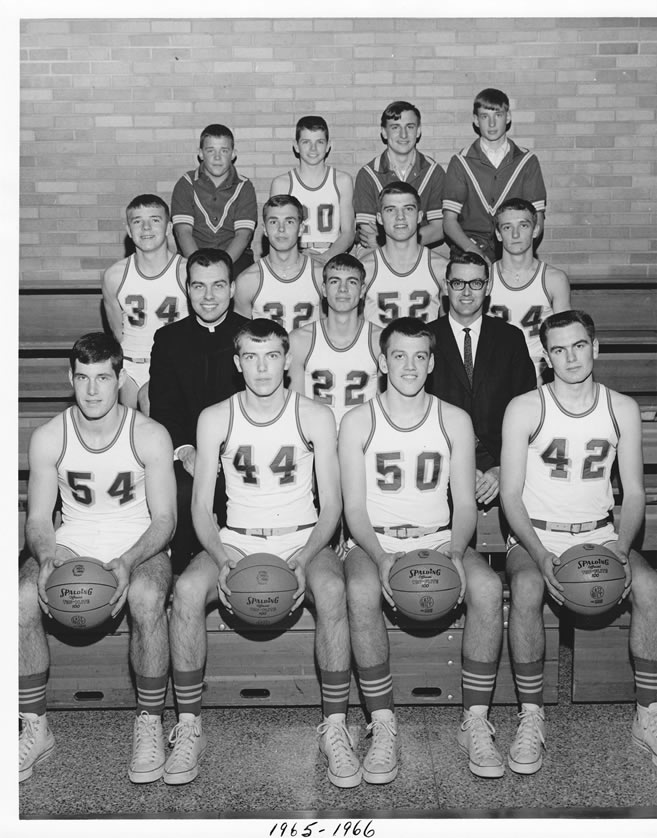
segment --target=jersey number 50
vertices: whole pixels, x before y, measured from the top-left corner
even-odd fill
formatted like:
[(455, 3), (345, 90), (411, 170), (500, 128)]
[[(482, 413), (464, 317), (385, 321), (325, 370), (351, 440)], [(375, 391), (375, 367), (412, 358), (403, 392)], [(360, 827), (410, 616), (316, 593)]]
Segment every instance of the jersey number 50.
[[(376, 454), (376, 470), (380, 476), (377, 480), (377, 487), (384, 492), (398, 492), (404, 488), (405, 471), (398, 463), (403, 461), (402, 453), (397, 451)], [(442, 458), (439, 452), (421, 452), (417, 458), (415, 472), (415, 487), (420, 491), (429, 491), (435, 489), (439, 481)]]

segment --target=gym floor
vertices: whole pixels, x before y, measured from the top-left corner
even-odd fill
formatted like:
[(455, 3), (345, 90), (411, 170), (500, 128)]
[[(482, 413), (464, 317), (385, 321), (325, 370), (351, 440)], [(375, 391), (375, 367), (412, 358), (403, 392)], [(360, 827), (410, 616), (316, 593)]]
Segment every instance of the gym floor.
[[(402, 752), (399, 776), (393, 783), (377, 787), (366, 784), (351, 790), (336, 789), (327, 778), (324, 758), (317, 750), (315, 728), (320, 720), (318, 707), (205, 709), (202, 721), (209, 741), (198, 778), (189, 785), (171, 788), (161, 782), (134, 786), (127, 778), (134, 715), (131, 710), (51, 711), (48, 716), (57, 742), (56, 752), (19, 788), (19, 815), (20, 819), (85, 818), (248, 818), (252, 819), (381, 818), (657, 818), (657, 769), (646, 754), (630, 744), (633, 704), (572, 704), (570, 700), (572, 661), (571, 645), (561, 640), (558, 704), (547, 706), (547, 750), (542, 771), (531, 777), (518, 776), (508, 769), (501, 780), (485, 780), (472, 776), (455, 740), (461, 710), (455, 707), (403, 706), (397, 708)], [(517, 708), (498, 704), (490, 711), (501, 750), (506, 753), (515, 730)], [(349, 708), (348, 727), (359, 736), (358, 752), (365, 753), (363, 712), (358, 706)], [(175, 722), (174, 712), (168, 709), (163, 720), (167, 733)]]

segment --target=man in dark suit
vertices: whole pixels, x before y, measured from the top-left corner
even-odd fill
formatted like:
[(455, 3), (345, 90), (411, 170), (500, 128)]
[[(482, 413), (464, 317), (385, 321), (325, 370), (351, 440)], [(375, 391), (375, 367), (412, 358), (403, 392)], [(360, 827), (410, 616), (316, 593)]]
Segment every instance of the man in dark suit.
[(476, 439), (476, 499), (480, 505), (489, 504), (498, 496), (502, 422), (505, 410), (511, 398), (536, 388), (535, 372), (522, 331), (498, 318), (484, 316), (485, 303), (490, 290), (488, 262), (478, 253), (466, 252), (453, 256), (446, 268), (446, 279), (449, 304), (449, 314), (429, 323), (436, 336), (435, 365), (426, 389), (440, 398), (466, 410), (472, 418)]
[[(189, 316), (157, 331), (151, 354), (149, 394), (151, 416), (166, 427), (173, 441), (178, 505), (178, 524), (172, 544), (172, 557), (174, 572), (181, 572), (190, 560), (201, 548), (194, 531), (191, 516), (191, 497), (196, 451), (196, 425), (200, 412), (210, 405), (226, 399), (243, 388), (243, 381), (233, 362), (234, 349), (233, 338), (247, 320), (230, 309), (234, 289), (233, 264), (229, 255), (223, 250), (206, 248), (193, 252), (187, 263), (187, 290), (190, 312)], [(220, 527), (224, 524), (226, 499), (223, 475), (218, 474), (214, 507)]]

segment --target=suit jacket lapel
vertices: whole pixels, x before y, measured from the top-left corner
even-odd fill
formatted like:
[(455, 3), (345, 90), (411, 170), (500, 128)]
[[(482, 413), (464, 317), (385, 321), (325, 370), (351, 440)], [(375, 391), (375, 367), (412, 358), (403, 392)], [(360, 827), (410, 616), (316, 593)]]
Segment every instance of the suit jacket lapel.
[(444, 356), (446, 365), (453, 371), (461, 385), (467, 390), (471, 390), (470, 385), (460, 353), (457, 343), (447, 316), (438, 319), (437, 339), (438, 341), (438, 350)]
[(482, 318), (482, 323), (474, 363), (473, 390), (476, 389), (478, 384), (484, 380), (492, 354), (493, 348), (489, 327), (488, 315), (484, 314)]

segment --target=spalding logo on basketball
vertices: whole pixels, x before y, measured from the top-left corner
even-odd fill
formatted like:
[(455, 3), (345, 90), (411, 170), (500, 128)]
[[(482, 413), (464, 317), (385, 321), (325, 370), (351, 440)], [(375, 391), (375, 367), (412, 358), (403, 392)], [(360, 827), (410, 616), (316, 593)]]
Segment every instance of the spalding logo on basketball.
[(228, 601), (237, 617), (250, 624), (257, 625), (272, 625), (283, 619), (291, 610), (298, 585), (297, 577), (287, 563), (275, 555), (266, 553), (256, 553), (241, 559), (229, 573), (227, 579), (227, 587), (232, 591)]
[(108, 605), (118, 586), (118, 580), (113, 571), (107, 569), (102, 561), (89, 557), (81, 557), (66, 561), (60, 566), (55, 568), (46, 582), (46, 593), (50, 613), (58, 622), (67, 627), (77, 629), (90, 629), (99, 627), (109, 619), (113, 606)]
[(619, 601), (625, 587), (625, 575), (622, 561), (609, 549), (601, 545), (586, 543), (569, 548), (560, 557), (561, 564), (555, 569), (555, 576), (563, 587), (564, 604), (573, 612), (585, 615), (593, 615), (602, 614), (611, 609)]
[(446, 615), (456, 604), (460, 591), (460, 579), (453, 563), (449, 557), (439, 551), (422, 549), (409, 552), (396, 561), (390, 572), (389, 582), (395, 604), (398, 610), (409, 618), (420, 621), (435, 621)]

